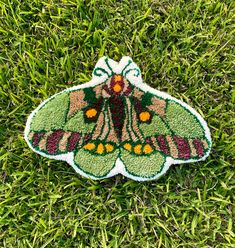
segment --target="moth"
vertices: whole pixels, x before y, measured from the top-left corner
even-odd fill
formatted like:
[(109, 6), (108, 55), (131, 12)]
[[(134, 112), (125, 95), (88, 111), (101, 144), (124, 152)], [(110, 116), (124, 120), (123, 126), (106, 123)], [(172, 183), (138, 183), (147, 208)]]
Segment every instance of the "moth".
[(25, 131), (25, 139), (32, 150), (41, 155), (49, 158), (66, 161), (80, 174), (88, 178), (99, 179), (110, 177), (120, 173), (129, 178), (140, 181), (156, 179), (165, 173), (172, 164), (193, 162), (204, 160), (209, 154), (212, 145), (210, 131), (205, 121), (195, 110), (185, 103), (167, 94), (154, 89), (143, 82), (140, 69), (130, 57), (124, 56), (119, 63), (105, 57), (100, 58), (93, 71), (92, 78), (90, 82), (67, 89), (54, 95), (40, 104), (31, 114), (27, 121)]

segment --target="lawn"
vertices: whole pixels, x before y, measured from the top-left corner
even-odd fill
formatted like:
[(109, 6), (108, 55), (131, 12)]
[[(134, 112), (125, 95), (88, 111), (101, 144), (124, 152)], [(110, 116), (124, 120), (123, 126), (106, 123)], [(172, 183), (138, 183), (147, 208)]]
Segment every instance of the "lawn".
[[(116, 1), (108, 0), (76, 1), (2, 0), (0, 4), (0, 192), (0, 247), (8, 248), (81, 247), (168, 247), (235, 247), (235, 134), (235, 2), (214, 0), (170, 0)], [(164, 91), (184, 101), (197, 110), (208, 123), (212, 136), (213, 146), (210, 156), (203, 162), (173, 166), (160, 180), (141, 183), (119, 176), (99, 181), (89, 180), (80, 176), (66, 163), (47, 159), (33, 153), (24, 141), (23, 134), (27, 117), (42, 101), (63, 89), (89, 81), (96, 62), (103, 54), (119, 62), (123, 55), (131, 56), (141, 69), (144, 81), (154, 88)]]

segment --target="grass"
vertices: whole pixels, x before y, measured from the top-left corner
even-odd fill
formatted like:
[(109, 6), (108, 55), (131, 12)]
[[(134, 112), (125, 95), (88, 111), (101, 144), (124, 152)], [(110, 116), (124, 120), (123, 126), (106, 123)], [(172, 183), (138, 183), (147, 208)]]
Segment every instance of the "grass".
[[(169, 247), (235, 247), (235, 205), (234, 201), (235, 185), (235, 86), (235, 1), (203, 0), (190, 1), (174, 0), (113, 1), (109, 0), (76, 1), (0, 0), (0, 163), (1, 167), (0, 180), (0, 247), (31, 247)], [(173, 166), (166, 175), (156, 181), (139, 183), (120, 176), (100, 181), (88, 180), (76, 174), (66, 163), (47, 159), (33, 153), (22, 138), (27, 116), (42, 101), (55, 93), (73, 85), (81, 84), (90, 80), (92, 70), (98, 58), (104, 55), (118, 61), (124, 55), (129, 55), (141, 67), (144, 80), (153, 87), (166, 92), (188, 103), (201, 113), (207, 121), (212, 133), (213, 147), (210, 157), (204, 162)]]

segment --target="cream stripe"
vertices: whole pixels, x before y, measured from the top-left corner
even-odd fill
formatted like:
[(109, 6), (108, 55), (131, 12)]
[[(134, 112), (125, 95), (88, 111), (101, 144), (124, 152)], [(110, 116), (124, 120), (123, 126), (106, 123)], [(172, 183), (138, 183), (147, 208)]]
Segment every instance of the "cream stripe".
[(109, 122), (108, 124), (109, 121), (107, 113), (107, 110), (105, 110), (104, 115), (105, 116), (104, 119), (104, 127), (100, 136), (100, 140), (104, 140), (104, 139), (107, 135), (109, 131)]
[(126, 98), (127, 108), (128, 124), (128, 129), (131, 136), (132, 141), (138, 141), (138, 137), (136, 137), (136, 136), (132, 129), (131, 122), (131, 117), (130, 119), (131, 115), (130, 117), (131, 109), (130, 110), (131, 106), (129, 98)]
[(40, 141), (39, 144), (39, 149), (44, 150), (46, 150), (47, 139), (53, 132), (54, 131), (50, 131), (46, 133)]
[(128, 121), (128, 117), (126, 117), (124, 121), (124, 123), (122, 131), (122, 140), (121, 138), (122, 142), (123, 142), (127, 140), (130, 140), (130, 136), (128, 131), (127, 128), (128, 128), (127, 125)]
[(167, 135), (166, 138), (166, 139), (168, 143), (168, 145), (170, 149), (170, 154), (173, 158), (177, 158), (178, 156), (178, 151), (177, 147), (174, 142), (171, 136)]
[(71, 135), (71, 132), (68, 132), (64, 133), (64, 134), (62, 138), (59, 143), (59, 149), (61, 152), (65, 152), (66, 150), (68, 139)]
[(103, 107), (100, 113), (96, 123), (96, 127), (94, 131), (92, 136), (92, 140), (96, 140), (100, 134), (101, 133), (104, 121), (104, 115), (103, 110), (104, 112), (104, 107)]
[(34, 133), (34, 131), (31, 131), (28, 136), (28, 139), (31, 140), (32, 140)]
[(77, 91), (71, 92), (69, 98), (70, 96), (70, 103), (68, 115), (69, 118), (76, 112), (79, 110), (83, 109), (82, 108), (87, 106), (87, 102), (85, 100), (84, 102), (85, 94), (83, 90), (79, 90), (81, 91)]
[(206, 149), (208, 148), (208, 142), (206, 140), (202, 140), (202, 142), (205, 150)]
[(157, 141), (155, 137), (151, 137), (151, 140), (154, 146), (155, 150), (160, 151), (160, 147), (158, 145)]
[(191, 152), (191, 154), (193, 157), (197, 156), (197, 150), (195, 148), (193, 144), (193, 140), (191, 139), (189, 139), (189, 143)]
[(123, 91), (124, 93), (126, 91), (129, 85), (128, 81), (124, 78), (123, 77), (124, 82), (124, 86)]
[(134, 106), (132, 106), (132, 118), (133, 122), (132, 125), (135, 132), (138, 136), (139, 140), (143, 143), (144, 143), (144, 139), (140, 132), (139, 127), (138, 129), (137, 119), (137, 115), (135, 111)]
[(84, 142), (85, 134), (81, 134), (83, 133), (79, 134), (81, 135), (79, 138), (78, 143), (79, 148), (83, 143)]
[(108, 110), (109, 126), (109, 133), (107, 139), (108, 142), (112, 141), (113, 142), (117, 144), (119, 144), (119, 141), (115, 132), (113, 123), (111, 115), (110, 107), (108, 105)]

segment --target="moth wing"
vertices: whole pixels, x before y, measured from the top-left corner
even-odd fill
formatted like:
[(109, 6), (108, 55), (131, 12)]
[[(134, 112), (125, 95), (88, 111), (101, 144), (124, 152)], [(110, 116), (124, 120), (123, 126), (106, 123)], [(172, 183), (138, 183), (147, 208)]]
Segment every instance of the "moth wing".
[(187, 105), (173, 100), (167, 100), (166, 113), (165, 120), (170, 129), (172, 133), (171, 136), (166, 136), (166, 141), (168, 145), (170, 154), (172, 154), (173, 150), (178, 151), (174, 153), (174, 158), (186, 160), (191, 159), (198, 160), (207, 155), (211, 147), (211, 143), (209, 131), (207, 126), (205, 122), (201, 116), (197, 112)]
[[(92, 138), (98, 129), (97, 124), (99, 118), (99, 125), (102, 126), (103, 113), (101, 91), (102, 84), (95, 87), (62, 92), (53, 96), (41, 104), (31, 115), (28, 120), (25, 135), (26, 139), (34, 150), (42, 155), (48, 156), (65, 155), (68, 153), (73, 152), (74, 156), (72, 160), (66, 159), (76, 170), (76, 171), (85, 176), (97, 179), (107, 176), (111, 169), (115, 166), (115, 162), (117, 158), (119, 151), (109, 144), (99, 144), (96, 142), (94, 151), (91, 151), (93, 148)], [(102, 152), (103, 149), (107, 152), (104, 154), (97, 154)]]
[(101, 86), (99, 86), (82, 89), (73, 90), (73, 91), (66, 90), (51, 97), (40, 105), (30, 116), (26, 124), (25, 137), (33, 149), (47, 155), (59, 155), (76, 150), (89, 136), (95, 126), (95, 122), (86, 122), (84, 118), (84, 109), (95, 104), (99, 98), (101, 93), (100, 90)]
[(209, 135), (207, 131), (208, 129), (203, 119), (197, 112), (187, 105), (169, 96), (165, 98), (153, 94), (149, 92), (145, 93), (142, 92), (140, 99), (142, 107), (146, 108), (151, 114), (151, 122), (142, 123), (138, 126), (145, 137), (146, 136), (156, 151), (160, 151), (163, 155), (172, 157), (173, 159), (186, 160), (193, 159), (198, 160), (206, 155), (210, 149), (211, 143)]

